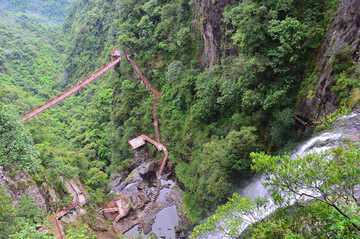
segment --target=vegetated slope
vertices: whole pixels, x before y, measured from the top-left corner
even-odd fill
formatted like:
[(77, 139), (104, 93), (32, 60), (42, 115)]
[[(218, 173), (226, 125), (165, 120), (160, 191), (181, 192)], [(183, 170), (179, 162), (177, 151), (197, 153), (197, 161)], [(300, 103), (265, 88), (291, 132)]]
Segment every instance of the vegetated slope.
[(26, 0), (21, 1), (13, 0), (1, 0), (0, 3), (3, 10), (5, 10), (16, 13), (26, 13), (35, 16), (44, 18), (44, 20), (56, 22), (62, 22), (66, 16), (66, 12), (72, 1), (73, 0), (44, 0), (40, 1)]
[[(58, 39), (59, 23), (50, 20), (40, 14), (35, 14), (30, 11), (24, 12), (32, 2), (23, 2), (24, 8), (22, 12), (20, 5), (13, 1), (4, 1), (4, 7), (1, 11), (0, 36), (0, 102), (5, 113), (8, 105), (14, 105), (9, 111), (20, 113), (24, 113), (32, 107), (57, 94), (60, 91), (53, 91), (56, 86), (56, 82), (60, 77), (62, 72), (61, 63), (63, 58), (61, 42), (55, 41)], [(30, 130), (37, 128), (33, 133), (35, 144), (47, 144), (46, 139), (51, 133), (46, 134), (42, 133), (52, 129), (36, 124), (34, 128), (28, 127)], [(66, 11), (66, 6), (62, 5), (58, 12)], [(53, 17), (62, 17), (53, 12)], [(6, 127), (6, 119), (2, 127)], [(28, 164), (27, 167), (32, 167)]]
[[(301, 82), (312, 73), (315, 53), (319, 50), (329, 26), (337, 1), (279, 1), (275, 4), (268, 0), (239, 2), (214, 1), (126, 0), (89, 1), (80, 0), (73, 4), (63, 25), (63, 35), (57, 42), (60, 56), (51, 59), (64, 59), (64, 71), (59, 70), (54, 85), (44, 90), (45, 94), (54, 89), (60, 91), (73, 84), (110, 60), (109, 52), (115, 44), (132, 54), (143, 72), (162, 94), (158, 105), (161, 136), (170, 153), (170, 162), (176, 163), (176, 174), (184, 191), (184, 200), (189, 217), (194, 220), (200, 220), (218, 204), (223, 203), (231, 193), (233, 183), (248, 172), (251, 160), (248, 153), (260, 150), (274, 151), (291, 148), (296, 139), (295, 105)], [(131, 149), (126, 141), (140, 132), (152, 133), (151, 104), (152, 98), (148, 91), (140, 86), (129, 64), (123, 60), (117, 74), (113, 72), (99, 79), (86, 89), (32, 120), (28, 125), (40, 150), (43, 167), (52, 175), (80, 176), (87, 185), (93, 187), (92, 199), (101, 202), (104, 198), (108, 176), (114, 171), (128, 168)], [(41, 90), (47, 81), (39, 76), (30, 81)], [(3, 76), (11, 84), (25, 87), (17, 81)], [(210, 29), (218, 29), (216, 37), (212, 38)], [(22, 63), (20, 54), (15, 59)], [(2, 71), (9, 69), (2, 64)], [(213, 25), (221, 22), (221, 27)], [(32, 101), (32, 107), (38, 102)]]
[[(22, 12), (20, 6), (14, 2), (8, 1), (6, 7), (2, 11), (0, 28), (2, 33), (0, 47), (0, 80), (1, 101), (5, 104), (12, 104), (16, 106), (18, 113), (24, 113), (34, 107), (60, 93), (63, 89), (59, 86), (65, 77), (63, 71), (62, 64), (64, 57), (64, 46), (58, 34), (61, 29), (59, 23), (51, 20), (40, 14), (29, 11), (23, 12), (34, 2), (30, 1), (21, 3), (25, 6)], [(53, 143), (60, 143), (59, 148), (63, 140), (63, 136), (60, 127), (56, 126), (56, 120), (52, 117), (47, 117), (51, 111), (49, 111), (31, 124), (26, 125), (33, 135), (35, 143), (44, 146)], [(66, 11), (66, 4), (62, 4), (58, 11), (53, 12), (52, 16), (60, 18), (62, 16), (55, 14)]]
[(359, 38), (360, 18), (358, 14), (359, 10), (359, 5), (357, 1), (340, 1), (339, 7), (336, 13), (335, 17), (327, 34), (326, 39), (316, 59), (316, 67), (311, 75), (310, 75), (302, 82), (301, 91), (302, 95), (301, 100), (298, 105), (298, 110), (306, 117), (313, 120), (317, 120), (334, 111), (337, 107), (342, 106), (353, 107), (359, 103), (359, 84), (357, 79), (359, 75), (358, 67), (359, 57)]
[[(94, 6), (89, 2), (89, 9), (75, 2), (69, 13), (67, 20), (62, 24), (49, 20), (46, 15), (33, 14), (30, 10), (35, 5), (41, 9), (46, 8), (47, 0), (41, 3), (28, 1), (24, 6), (8, 3), (4, 18), (4, 31), (8, 36), (3, 42), (2, 75), (2, 96), (5, 104), (16, 104), (19, 112), (24, 113), (28, 110), (51, 98), (96, 70), (111, 59), (110, 51), (102, 52), (106, 45), (107, 28), (102, 26), (106, 23), (106, 19), (100, 19), (96, 21), (94, 12), (99, 13), (103, 12), (97, 10), (86, 12)], [(98, 79), (95, 83), (87, 87), (72, 97), (41, 114), (27, 123), (26, 126), (30, 131), (37, 146), (42, 160), (42, 165), (45, 170), (44, 174), (58, 182), (57, 176), (63, 174), (70, 178), (80, 176), (88, 186), (100, 189), (98, 199), (103, 200), (102, 190), (106, 189), (107, 175), (102, 171), (108, 163), (108, 150), (105, 127), (109, 121), (111, 89), (107, 80)], [(59, 19), (68, 4), (63, 4), (58, 12)], [(72, 15), (78, 8), (87, 14)], [(85, 20), (79, 23), (78, 19)], [(104, 15), (112, 19), (108, 14)], [(100, 32), (95, 32), (97, 28)]]
[[(28, 110), (51, 98), (96, 70), (111, 59), (109, 50), (100, 55), (106, 43), (106, 28), (99, 25), (107, 21), (102, 19), (93, 23), (94, 15), (86, 15), (86, 20), (81, 23), (77, 22), (71, 27), (72, 17), (71, 12), (62, 29), (61, 22), (52, 21), (44, 15), (31, 11), (33, 5), (41, 9), (46, 8), (47, 1), (37, 2), (28, 1), (20, 4), (13, 2), (4, 3), (7, 10), (3, 10), (2, 21), (1, 62), (1, 105), (14, 104), (18, 113), (24, 113)], [(63, 174), (69, 178), (79, 176), (87, 185), (99, 190), (93, 198), (103, 201), (107, 183), (107, 175), (102, 171), (108, 163), (108, 150), (105, 127), (109, 121), (110, 109), (110, 99), (112, 92), (107, 81), (99, 80), (69, 99), (26, 123), (26, 128), (30, 131), (39, 152), (37, 158), (41, 165), (36, 177), (41, 181), (47, 181), (51, 184), (57, 185), (59, 193), (63, 188), (57, 176)], [(96, 27), (100, 29), (95, 42), (89, 42), (87, 35), (93, 34)], [(60, 15), (52, 14), (59, 20), (65, 20), (60, 16), (67, 6), (64, 2), (60, 9), (54, 10)], [(73, 12), (79, 7), (84, 11), (90, 10), (73, 3)], [(76, 18), (81, 19), (84, 15), (79, 14)], [(94, 12), (100, 13), (96, 8)]]
[[(2, 9), (1, 42), (1, 76), (0, 103), (1, 135), (0, 139), (1, 147), (1, 165), (5, 166), (4, 171), (0, 171), (4, 183), (12, 185), (13, 181), (8, 179), (9, 175), (14, 179), (18, 179), (23, 175), (28, 176), (20, 180), (12, 186), (10, 191), (5, 186), (5, 192), (1, 191), (1, 195), (22, 196), (34, 187), (38, 187), (44, 195), (53, 186), (62, 200), (46, 199), (46, 205), (40, 205), (50, 211), (55, 211), (61, 205), (68, 205), (70, 202), (63, 185), (58, 176), (63, 174), (69, 178), (79, 176), (92, 192), (90, 200), (99, 202), (106, 200), (105, 193), (107, 182), (107, 176), (104, 172), (107, 164), (108, 153), (105, 127), (109, 120), (110, 110), (110, 97), (112, 93), (106, 81), (96, 83), (78, 93), (73, 97), (27, 122), (25, 126), (32, 134), (32, 138), (22, 126), (21, 118), (15, 111), (23, 113), (54, 96), (93, 72), (111, 59), (110, 50), (100, 54), (105, 44), (106, 28), (99, 25), (107, 21), (104, 19), (94, 22), (94, 14), (81, 23), (76, 22), (71, 31), (71, 14), (62, 29), (60, 23), (50, 19), (44, 14), (32, 10), (32, 6), (41, 9), (45, 9), (48, 1), (38, 2), (27, 1), (17, 4), (13, 2), (5, 2), (6, 10)], [(28, 237), (24, 233), (35, 234), (33, 221), (25, 226), (18, 236)], [(68, 233), (79, 238), (78, 231), (83, 234), (87, 232), (79, 223)], [(83, 37), (94, 33), (95, 26), (100, 29), (95, 42)], [(66, 8), (66, 4), (62, 4), (60, 9), (52, 9), (60, 15)], [(40, 193), (35, 201), (38, 205), (43, 203)], [(53, 12), (51, 16), (60, 21), (65, 20)], [(4, 233), (8, 235), (19, 231), (15, 229)], [(35, 221), (45, 226), (46, 222)], [(22, 173), (22, 171), (29, 171), (30, 175)], [(76, 19), (86, 16), (79, 14)], [(73, 11), (78, 6), (74, 2)], [(81, 6), (82, 12), (90, 9), (85, 9)], [(79, 51), (72, 54), (73, 49)], [(17, 171), (10, 173), (15, 167)], [(51, 197), (56, 197), (53, 191)], [(13, 223), (8, 221), (4, 225)], [(97, 8), (94, 12), (99, 13)], [(7, 106), (11, 104), (16, 107)]]
[[(119, 44), (124, 48), (130, 48), (138, 64), (149, 78), (162, 93), (159, 103), (159, 118), (162, 137), (170, 152), (170, 161), (177, 163), (176, 171), (185, 191), (184, 200), (190, 217), (195, 220), (200, 219), (206, 211), (214, 209), (215, 205), (224, 202), (231, 191), (233, 182), (240, 176), (247, 172), (250, 164), (249, 152), (256, 150), (278, 150), (291, 147), (297, 136), (295, 129), (295, 105), (300, 83), (312, 68), (314, 54), (321, 46), (331, 18), (331, 13), (336, 6), (336, 2), (319, 2), (281, 1), (275, 4), (271, 1), (247, 1), (243, 3), (234, 3), (226, 7), (222, 16), (224, 23), (224, 43), (232, 44), (226, 37), (231, 38), (238, 56), (217, 58), (215, 68), (203, 70), (199, 62), (208, 43), (202, 43), (202, 32), (211, 33), (202, 28), (201, 21), (212, 21), (205, 17), (207, 12), (201, 12), (202, 18), (197, 15), (201, 13), (191, 10), (202, 9), (196, 5), (205, 3), (196, 1), (121, 1)], [(121, 165), (121, 157), (127, 153), (125, 140), (140, 131), (151, 132), (150, 119), (150, 105), (150, 97), (145, 98), (135, 82), (125, 79), (126, 69), (122, 67), (121, 84), (115, 85), (114, 103), (112, 121), (116, 130), (112, 131), (115, 144), (113, 148), (118, 156), (112, 158), (113, 166)], [(213, 8), (213, 3), (208, 1), (209, 10)]]
[[(142, 70), (156, 88), (163, 92), (159, 104), (159, 118), (162, 137), (170, 152), (170, 161), (177, 164), (176, 171), (185, 191), (184, 200), (191, 219), (198, 220), (216, 205), (225, 201), (227, 196), (231, 193), (233, 181), (248, 171), (250, 163), (249, 152), (265, 149), (270, 151), (291, 148), (297, 137), (295, 125), (295, 106), (300, 84), (313, 69), (313, 57), (322, 44), (337, 2), (317, 2), (283, 1), (275, 4), (271, 1), (249, 1), (230, 5), (201, 1), (152, 1), (116, 1), (96, 2), (78, 1), (71, 11), (64, 30), (73, 38), (67, 49), (67, 72), (72, 76), (77, 69), (84, 72), (99, 59), (96, 55), (106, 57), (115, 38), (122, 49), (129, 50)], [(82, 132), (75, 127), (71, 129), (70, 138), (90, 156), (94, 155), (94, 164), (104, 162), (104, 158), (99, 157), (99, 152), (106, 152), (106, 165), (110, 165), (107, 173), (129, 166), (130, 148), (126, 141), (140, 132), (152, 133), (151, 114), (151, 95), (134, 79), (132, 70), (127, 62), (123, 62), (119, 70), (119, 77), (112, 76), (109, 80), (113, 89), (110, 122), (105, 109), (102, 126), (89, 137), (83, 122), (91, 119), (75, 114), (67, 119), (69, 125), (79, 125), (69, 122), (79, 118)], [(210, 38), (203, 42), (204, 35), (211, 32), (204, 28), (208, 19), (211, 25), (214, 6), (218, 6), (222, 25), (224, 48), (217, 47), (215, 66), (211, 69), (204, 69), (209, 63), (200, 59), (215, 58), (207, 54)], [(102, 150), (103, 146), (111, 148), (111, 152)], [(206, 9), (206, 5), (212, 10), (211, 15)], [(108, 146), (104, 140), (108, 136)], [(221, 49), (225, 52), (219, 57)], [(91, 128), (95, 123), (87, 124)], [(81, 104), (75, 104), (82, 109)]]
[(1, 19), (0, 30), (1, 28), (0, 59), (0, 77), (2, 84), (32, 93), (45, 99), (49, 97), (56, 79), (60, 78), (63, 47), (56, 34), (59, 30), (60, 24), (59, 22), (64, 20), (66, 10), (69, 5), (70, 1), (57, 1), (56, 5), (53, 1), (20, 1), (2, 0)]
[[(62, 103), (61, 110), (54, 113), (56, 117), (61, 123), (69, 146), (75, 150), (82, 159), (82, 164), (72, 163), (72, 166), (77, 169), (68, 176), (74, 176), (79, 175), (87, 185), (91, 187), (98, 192), (96, 199), (100, 202), (104, 200), (104, 193), (107, 189), (106, 187), (109, 174), (107, 168), (110, 163), (110, 153), (107, 135), (107, 126), (110, 121), (112, 87), (111, 80), (115, 77), (116, 73), (112, 70), (101, 77), (72, 97)], [(66, 80), (62, 82), (62, 87), (65, 88), (77, 82), (93, 72), (111, 60), (110, 53), (114, 46), (116, 27), (114, 22), (117, 18), (115, 14), (116, 6), (111, 3), (111, 1), (99, 2), (76, 1), (69, 10), (68, 15), (64, 22), (62, 31), (66, 45), (64, 65), (64, 69), (66, 73)]]
[[(358, 134), (356, 130), (358, 122), (359, 86), (358, 81), (359, 67), (358, 42), (359, 26), (359, 5), (357, 1), (346, 1), (332, 2), (333, 6), (331, 12), (327, 12), (327, 23), (329, 27), (322, 46), (314, 59), (314, 68), (308, 70), (300, 85), (297, 110), (304, 118), (308, 117), (308, 121), (322, 119), (316, 130), (331, 130), (318, 136), (306, 142), (307, 146), (313, 149), (315, 153), (293, 159), (288, 156), (273, 156), (262, 153), (251, 155), (254, 160), (252, 168), (259, 173), (264, 173), (266, 184), (272, 193), (272, 201), (280, 208), (269, 217), (253, 224), (247, 232), (240, 238), (307, 238), (311, 237), (348, 238), (359, 238), (359, 219), (357, 203), (358, 197), (357, 187), (359, 178), (358, 163), (359, 153)], [(227, 204), (219, 208), (216, 214), (204, 224), (197, 227), (192, 236), (197, 238), (205, 232), (211, 230), (218, 226), (215, 230), (220, 230), (228, 236), (237, 237), (243, 221), (241, 214), (245, 215), (252, 214), (256, 218), (260, 220), (264, 215), (264, 200), (253, 200), (241, 198), (238, 194), (234, 194)], [(303, 196), (307, 194), (314, 201), (293, 200), (293, 195)], [(332, 149), (326, 152), (320, 153), (314, 149), (325, 149), (325, 145)], [(334, 121), (344, 114), (348, 114), (355, 108), (354, 112), (338, 121)], [(266, 205), (265, 209), (274, 208), (273, 205)], [(288, 202), (295, 205), (289, 207)], [(319, 138), (323, 143), (319, 144)], [(335, 147), (341, 141), (340, 146)]]
[(2, 10), (0, 29), (1, 29), (0, 58), (0, 78), (2, 87), (6, 86), (28, 92), (29, 97), (35, 95), (42, 100), (51, 96), (51, 91), (53, 88), (54, 80), (59, 77), (61, 70), (61, 52), (57, 51), (62, 45), (55, 46), (54, 42), (56, 29), (59, 29), (59, 26), (49, 24), (42, 18), (34, 15), (19, 12), (17, 13), (5, 10)]
[[(34, 127), (34, 141), (22, 122), (19, 114), (31, 108), (31, 104), (35, 105), (49, 98), (56, 92), (52, 92), (54, 82), (58, 77), (61, 71), (61, 44), (55, 46), (56, 32), (60, 29), (58, 23), (39, 13), (27, 10), (28, 5), (31, 1), (22, 2), (8, 1), (1, 1), (0, 40), (0, 152), (1, 209), (0, 215), (1, 219), (0, 238), (7, 238), (11, 235), (16, 238), (42, 237), (35, 229), (35, 225), (44, 225), (45, 214), (54, 211), (59, 205), (66, 205), (68, 201), (64, 188), (57, 178), (58, 173), (54, 173), (53, 168), (49, 167), (44, 168), (46, 164), (43, 155), (39, 155), (38, 151), (40, 143), (47, 144), (46, 139), (53, 140), (57, 137), (51, 136), (54, 131), (49, 127), (39, 124)], [(52, 17), (58, 21), (62, 18), (58, 13), (66, 11), (66, 4), (62, 4), (51, 12)], [(37, 1), (37, 6), (42, 5)]]

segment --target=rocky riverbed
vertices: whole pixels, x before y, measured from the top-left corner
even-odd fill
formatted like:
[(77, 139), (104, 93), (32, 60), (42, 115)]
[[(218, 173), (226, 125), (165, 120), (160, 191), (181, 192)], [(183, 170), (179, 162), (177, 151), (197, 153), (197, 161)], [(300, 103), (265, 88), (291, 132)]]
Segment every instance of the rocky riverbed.
[[(158, 164), (155, 160), (148, 159), (135, 169), (129, 174), (125, 172), (115, 172), (111, 179), (110, 185), (113, 189), (110, 193), (116, 193), (127, 199), (131, 205), (131, 208), (127, 215), (117, 222), (113, 221), (113, 226), (118, 233), (123, 233), (131, 237), (135, 234), (140, 234), (145, 236), (149, 236), (153, 233), (160, 238), (186, 238), (188, 232), (192, 225), (188, 221), (181, 204), (182, 196), (182, 192), (172, 179), (172, 173), (171, 171), (163, 175), (161, 180), (156, 179), (156, 171), (158, 168)], [(107, 213), (103, 213), (107, 219), (111, 220), (115, 217), (117, 213)]]

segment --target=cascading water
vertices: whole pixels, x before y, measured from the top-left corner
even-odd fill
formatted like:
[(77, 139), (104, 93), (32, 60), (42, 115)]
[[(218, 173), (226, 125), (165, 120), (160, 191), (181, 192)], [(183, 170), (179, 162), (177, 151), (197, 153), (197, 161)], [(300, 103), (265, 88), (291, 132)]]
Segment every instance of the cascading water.
[[(359, 141), (360, 125), (360, 113), (353, 113), (339, 119), (334, 125), (334, 131), (323, 133), (308, 140), (300, 145), (294, 152), (291, 157), (302, 157), (309, 153), (319, 153), (337, 146), (343, 138), (348, 138)], [(266, 207), (261, 211), (260, 215), (256, 215), (255, 217), (246, 215), (243, 216), (244, 222), (239, 231), (239, 235), (251, 224), (268, 216), (276, 210), (277, 206), (272, 201), (268, 192), (264, 187), (262, 183), (263, 179), (256, 175), (252, 177), (237, 190), (238, 194), (243, 197), (249, 196), (251, 198), (261, 197), (269, 199), (269, 202)], [(199, 238), (210, 238), (223, 239), (230, 238), (221, 231), (216, 231), (204, 234)], [(295, 202), (296, 198), (292, 201)]]

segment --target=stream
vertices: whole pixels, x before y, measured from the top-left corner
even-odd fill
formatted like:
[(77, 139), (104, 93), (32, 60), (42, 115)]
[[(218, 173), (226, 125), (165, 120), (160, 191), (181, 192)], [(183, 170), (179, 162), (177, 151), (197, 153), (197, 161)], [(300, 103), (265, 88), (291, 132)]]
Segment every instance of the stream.
[[(145, 238), (149, 236), (153, 233), (158, 237), (160, 238), (164, 238), (175, 239), (175, 232), (174, 227), (178, 225), (179, 220), (179, 216), (177, 214), (176, 207), (175, 205), (170, 207), (165, 208), (156, 214), (156, 218), (154, 223), (152, 226), (152, 231), (147, 235), (142, 234), (144, 233), (140, 234)], [(130, 236), (134, 238), (139, 234), (138, 230), (138, 226), (136, 226), (131, 229), (125, 233), (125, 235)]]
[[(161, 185), (166, 185), (161, 189), (155, 203), (161, 203), (166, 206), (159, 211), (155, 215), (155, 220), (152, 226), (152, 231), (145, 235), (142, 231), (140, 234), (143, 238), (146, 238), (153, 234), (160, 238), (175, 239), (175, 227), (179, 225), (179, 221), (180, 219), (177, 213), (176, 205), (172, 202), (172, 198), (170, 194), (176, 183), (171, 180), (161, 180)], [(135, 178), (132, 182), (126, 185), (125, 182), (121, 182), (120, 184), (115, 186), (111, 192), (112, 193), (128, 194), (132, 194), (136, 195), (138, 192), (138, 184), (142, 181), (141, 178)], [(136, 225), (126, 232), (125, 235), (135, 239), (139, 233), (138, 229), (138, 225)]]
[[(333, 126), (334, 129), (330, 132), (326, 132), (311, 138), (298, 146), (291, 156), (293, 158), (298, 156), (301, 157), (309, 153), (320, 152), (330, 149), (338, 145), (339, 142), (344, 138), (348, 138), (354, 141), (359, 141), (360, 125), (360, 113), (353, 113), (343, 117), (336, 121)], [(263, 179), (257, 175), (255, 175), (240, 185), (242, 186), (235, 191), (243, 197), (249, 196), (250, 198), (263, 197), (269, 199), (269, 203), (266, 208), (262, 208), (261, 215), (256, 215), (257, 220), (247, 215), (243, 215), (244, 221), (243, 225), (239, 229), (239, 235), (251, 224), (268, 216), (276, 210), (277, 206), (272, 201), (268, 192), (264, 187), (262, 183)], [(218, 238), (216, 239), (229, 238), (221, 231), (217, 231), (213, 232), (209, 232), (201, 236), (200, 238)], [(295, 202), (296, 198), (294, 198), (292, 203)]]

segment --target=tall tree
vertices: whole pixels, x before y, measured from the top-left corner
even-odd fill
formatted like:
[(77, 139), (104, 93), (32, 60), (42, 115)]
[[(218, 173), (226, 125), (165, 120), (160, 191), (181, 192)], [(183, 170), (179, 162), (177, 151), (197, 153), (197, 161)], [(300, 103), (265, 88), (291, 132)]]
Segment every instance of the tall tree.
[(293, 159), (289, 156), (272, 156), (261, 153), (252, 153), (253, 163), (252, 168), (258, 173), (262, 173), (265, 177), (264, 185), (269, 189), (274, 199), (279, 203), (289, 202), (295, 199), (299, 200), (312, 199), (328, 205), (333, 208), (342, 215), (355, 230), (360, 231), (360, 218), (357, 212), (359, 209), (359, 198), (356, 189), (360, 183), (360, 154), (359, 143), (346, 143), (343, 147), (340, 146), (324, 153), (316, 154), (318, 153), (309, 154), (303, 157), (297, 157)]
[(38, 154), (33, 144), (33, 141), (30, 135), (25, 129), (23, 124), (20, 120), (20, 116), (16, 112), (15, 107), (8, 105), (2, 105), (0, 109), (0, 165), (6, 165), (11, 164), (16, 168), (21, 169), (27, 171), (32, 171), (36, 170), (40, 162), (38, 158)]
[(16, 227), (15, 220), (15, 211), (12, 205), (11, 204), (12, 200), (10, 196), (5, 191), (2, 185), (0, 188), (0, 238), (5, 238), (13, 232), (14, 232)]

